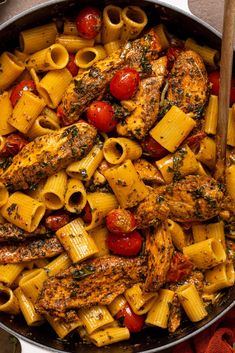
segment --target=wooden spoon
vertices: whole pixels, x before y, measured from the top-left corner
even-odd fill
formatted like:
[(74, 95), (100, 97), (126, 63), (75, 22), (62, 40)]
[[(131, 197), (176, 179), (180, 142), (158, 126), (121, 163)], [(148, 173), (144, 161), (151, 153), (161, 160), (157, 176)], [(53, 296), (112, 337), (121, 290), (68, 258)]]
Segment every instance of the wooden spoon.
[(233, 54), (233, 41), (235, 30), (235, 0), (225, 0), (224, 5), (223, 35), (222, 36), (221, 62), (220, 71), (220, 79), (219, 102), (219, 114), (217, 130), (217, 161), (216, 165), (215, 178), (220, 181), (224, 183), (224, 174), (226, 162), (227, 129), (228, 125), (229, 106), (230, 98), (230, 93), (232, 72)]

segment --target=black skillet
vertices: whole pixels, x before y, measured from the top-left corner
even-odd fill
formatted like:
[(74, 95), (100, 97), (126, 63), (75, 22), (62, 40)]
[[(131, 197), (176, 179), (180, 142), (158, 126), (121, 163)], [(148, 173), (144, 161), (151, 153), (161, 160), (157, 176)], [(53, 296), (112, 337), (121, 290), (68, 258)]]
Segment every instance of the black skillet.
[[(208, 327), (226, 313), (235, 303), (235, 286), (225, 291), (219, 304), (211, 309), (207, 318), (198, 323), (194, 324), (186, 320), (183, 323), (180, 330), (171, 335), (165, 330), (150, 328), (144, 330), (140, 333), (132, 336), (129, 341), (113, 345), (106, 348), (98, 348), (80, 343), (77, 336), (73, 335), (64, 341), (58, 340), (51, 328), (47, 325), (32, 328), (28, 327), (22, 317), (13, 318), (7, 315), (0, 314), (0, 326), (20, 339), (23, 353), (42, 353), (46, 351), (61, 352), (84, 353), (101, 353), (106, 351), (112, 353), (138, 353), (143, 352), (148, 353), (159, 352), (171, 347), (195, 335)], [(75, 15), (79, 9), (90, 2), (101, 8), (108, 4), (113, 4), (123, 6), (132, 4), (141, 6), (147, 12), (150, 23), (155, 24), (160, 21), (165, 23), (170, 31), (180, 37), (185, 38), (189, 36), (216, 49), (220, 49), (221, 40), (218, 32), (201, 20), (187, 12), (180, 10), (173, 6), (166, 4), (170, 1), (171, 4), (184, 3), (186, 6), (187, 0), (170, 0), (165, 2), (161, 1), (122, 0), (100, 1), (96, 0), (92, 1), (80, 0), (79, 2), (75, 0), (62, 0), (60, 1), (52, 0), (30, 9), (8, 21), (0, 26), (0, 51), (14, 49), (18, 44), (18, 35), (20, 30), (33, 27), (40, 24), (49, 22), (53, 18), (59, 18), (69, 14)], [(4, 352), (4, 347), (0, 347), (0, 352)]]

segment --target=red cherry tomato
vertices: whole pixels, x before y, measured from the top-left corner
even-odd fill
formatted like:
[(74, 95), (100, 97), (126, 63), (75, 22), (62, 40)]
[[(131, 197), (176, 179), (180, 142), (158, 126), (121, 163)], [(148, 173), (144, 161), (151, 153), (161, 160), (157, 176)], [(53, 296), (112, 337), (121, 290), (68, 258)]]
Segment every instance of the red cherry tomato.
[(116, 318), (119, 319), (123, 318), (123, 325), (128, 328), (130, 332), (135, 333), (140, 332), (142, 329), (144, 325), (145, 320), (145, 316), (143, 315), (138, 315), (134, 313), (129, 305), (130, 304), (126, 304), (124, 308), (122, 309), (116, 314)]
[(71, 54), (69, 54), (69, 61), (66, 67), (69, 70), (73, 77), (77, 75), (78, 73), (78, 68), (76, 64), (75, 63), (75, 55)]
[(207, 136), (207, 135), (204, 131), (200, 131), (194, 134), (195, 135), (189, 136), (187, 139), (186, 137), (185, 143), (188, 144), (189, 147), (191, 147), (199, 144), (201, 140)]
[(96, 7), (88, 6), (87, 6), (80, 11), (76, 19), (76, 25), (80, 36), (87, 39), (92, 39), (96, 37), (99, 32), (100, 31), (102, 22), (101, 21), (101, 13)]
[(152, 135), (148, 135), (143, 141), (142, 144), (143, 150), (147, 153), (152, 157), (158, 159), (160, 159), (167, 155), (169, 152), (155, 140), (150, 136)]
[(23, 80), (13, 88), (10, 98), (13, 107), (14, 107), (22, 95), (23, 92), (26, 91), (32, 91), (30, 92), (36, 93), (36, 86), (33, 80)]
[(27, 144), (29, 143), (28, 141), (19, 135), (17, 134), (12, 134), (8, 136), (7, 136), (3, 147), (1, 151), (0, 150), (0, 155), (5, 157), (14, 156), (19, 153), (22, 148)]
[(47, 217), (45, 220), (45, 224), (47, 228), (53, 231), (56, 231), (60, 228), (64, 226), (68, 223), (70, 222), (70, 216), (68, 213), (61, 211), (57, 211), (59, 212), (55, 212)]
[[(218, 71), (214, 71), (210, 73), (209, 73), (208, 77), (210, 82), (212, 83), (212, 88), (211, 90), (212, 94), (217, 95), (219, 95), (220, 81), (220, 72)], [(235, 77), (233, 77), (231, 81), (230, 99), (230, 104), (231, 106), (234, 102), (235, 104)]]
[(134, 216), (130, 211), (123, 209), (119, 208), (117, 209), (111, 210), (106, 217), (106, 225), (108, 229), (111, 233), (119, 234), (124, 233), (129, 233), (133, 231), (135, 229), (136, 225), (136, 221)]
[(88, 224), (91, 223), (92, 217), (91, 208), (88, 202), (87, 202), (83, 210), (83, 213), (82, 218), (84, 221), (84, 222)]
[(111, 131), (116, 127), (117, 123), (115, 116), (114, 111), (112, 107), (109, 103), (101, 101), (95, 101), (97, 102), (93, 102), (87, 110), (87, 118), (89, 123), (94, 126), (100, 131), (102, 132), (106, 132), (106, 133)]
[(170, 269), (169, 270), (167, 274), (167, 281), (170, 282), (175, 282), (179, 281), (188, 276), (191, 272), (193, 268), (193, 264), (189, 259), (188, 257), (178, 252), (176, 253), (175, 253), (171, 261)]
[(140, 79), (139, 74), (135, 69), (129, 68), (125, 68), (120, 70), (119, 70), (113, 77), (110, 83), (110, 91), (112, 95), (116, 98), (120, 100), (126, 100), (131, 98), (136, 91), (137, 88), (139, 84)]
[(172, 47), (168, 48), (166, 55), (167, 57), (167, 66), (168, 70), (171, 70), (175, 61), (179, 55), (182, 51), (182, 48), (178, 47)]
[(117, 255), (128, 256), (136, 256), (140, 251), (142, 247), (142, 238), (139, 232), (135, 231), (125, 234), (121, 234), (109, 233), (107, 239), (107, 244), (110, 251)]

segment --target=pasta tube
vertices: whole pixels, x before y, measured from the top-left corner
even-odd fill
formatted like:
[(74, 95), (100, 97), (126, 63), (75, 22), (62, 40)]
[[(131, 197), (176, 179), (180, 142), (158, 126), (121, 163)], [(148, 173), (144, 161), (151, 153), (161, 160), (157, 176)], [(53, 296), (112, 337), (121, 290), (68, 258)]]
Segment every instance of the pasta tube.
[(76, 23), (75, 21), (67, 20), (65, 20), (63, 30), (63, 34), (68, 35), (73, 35), (78, 36), (78, 33)]
[(83, 308), (79, 310), (79, 317), (88, 333), (89, 334), (104, 326), (113, 322), (114, 320), (108, 310), (105, 306), (97, 305), (90, 308)]
[(141, 284), (135, 284), (135, 285), (131, 287), (125, 291), (125, 297), (135, 314), (140, 315), (142, 315), (148, 312), (153, 305), (153, 303), (158, 295), (157, 293), (145, 293), (143, 292)]
[(47, 279), (48, 278), (47, 273), (44, 269), (36, 269), (32, 271), (31, 271), (27, 274), (24, 275), (19, 282), (19, 286), (24, 293), (27, 297), (32, 303), (35, 303), (41, 290), (43, 286), (43, 284)]
[(109, 305), (108, 308), (113, 317), (114, 316), (121, 310), (126, 306), (127, 302), (126, 298), (122, 295), (118, 295)]
[(138, 175), (131, 160), (127, 160), (119, 166), (110, 168), (105, 171), (104, 174), (118, 201), (121, 207), (128, 208), (132, 207), (136, 205), (145, 198), (148, 194), (148, 190), (144, 183), (141, 180)]
[(154, 27), (154, 30), (156, 34), (157, 34), (160, 39), (161, 48), (163, 49), (167, 49), (170, 45), (167, 34), (167, 31), (165, 25), (164, 26), (161, 22), (160, 24)]
[(45, 206), (49, 209), (53, 210), (57, 210), (63, 207), (64, 206), (65, 198), (65, 194), (67, 186), (67, 176), (65, 172), (61, 171), (49, 177), (48, 178), (45, 184), (42, 192), (42, 196), (44, 201)]
[(44, 267), (44, 268), (47, 273), (48, 277), (54, 276), (61, 271), (65, 270), (66, 269), (71, 265), (71, 261), (67, 254), (67, 253), (64, 252), (49, 263), (45, 266)]
[(45, 206), (40, 202), (32, 198), (31, 197), (20, 192), (15, 192), (9, 197), (7, 202), (1, 209), (1, 213), (3, 217), (13, 224), (29, 232), (33, 232), (38, 226), (45, 212)]
[(9, 195), (8, 191), (4, 184), (0, 182), (0, 207), (1, 207), (5, 204), (7, 203)]
[(215, 135), (216, 133), (217, 124), (218, 118), (218, 96), (212, 95), (210, 95), (208, 106), (207, 106), (205, 114), (205, 123), (204, 130), (206, 133)]
[(27, 54), (31, 54), (36, 52), (42, 49), (46, 48), (54, 43), (56, 38), (57, 32), (56, 24), (54, 23), (44, 25), (40, 26), (26, 30), (20, 32), (20, 46), (22, 51)]
[(225, 264), (221, 264), (205, 272), (205, 279), (207, 284), (204, 288), (204, 291), (209, 294), (214, 293), (224, 288), (229, 287), (234, 285), (235, 279), (235, 275), (233, 263), (227, 263)]
[(116, 327), (112, 328), (108, 328), (103, 330), (101, 330), (89, 336), (90, 339), (92, 343), (93, 343), (98, 347), (100, 347), (108, 345), (117, 342), (125, 340), (127, 340), (130, 338), (130, 334), (129, 330), (125, 327)]
[(33, 93), (29, 91), (23, 91), (22, 95), (15, 106), (13, 110), (12, 116), (8, 119), (9, 123), (14, 127), (21, 132), (25, 134), (29, 131), (30, 128), (33, 124), (36, 119), (40, 114), (46, 104), (44, 100), (40, 98)]
[(127, 6), (129, 7), (125, 7), (122, 11), (122, 19), (124, 24), (122, 28), (121, 37), (121, 39), (123, 42), (130, 39), (134, 39), (138, 37), (138, 36), (147, 24), (148, 20), (146, 14), (140, 7), (136, 6)]
[(226, 168), (226, 182), (227, 190), (229, 195), (235, 204), (235, 164), (232, 164), (232, 165)]
[(87, 201), (89, 205), (91, 210), (91, 214), (92, 218), (90, 223), (86, 225), (85, 229), (88, 230), (95, 228), (104, 222), (104, 219), (110, 210), (117, 208), (118, 204), (116, 199), (114, 195), (109, 193), (95, 192), (92, 193), (88, 193), (87, 196)]
[(75, 64), (79, 67), (83, 69), (87, 69), (94, 65), (94, 63), (105, 58), (107, 55), (103, 46), (99, 45), (96, 46), (83, 48), (79, 50), (78, 51), (75, 56)]
[(56, 231), (56, 235), (63, 246), (67, 252), (73, 263), (79, 262), (97, 253), (98, 249), (93, 239), (89, 236), (84, 227), (83, 223), (81, 219), (77, 218), (63, 227)]
[(177, 294), (180, 302), (184, 309), (187, 315), (192, 322), (197, 322), (201, 320), (207, 316), (208, 315), (203, 303), (202, 299), (201, 299), (197, 290), (194, 284), (187, 284), (182, 286), (177, 290)]
[(9, 87), (21, 74), (24, 71), (25, 67), (23, 63), (16, 57), (12, 54), (8, 52), (3, 52), (3, 53), (0, 57), (0, 68), (1, 66), (0, 75), (0, 90), (3, 90)]
[(52, 119), (52, 118), (41, 115), (38, 117), (37, 117), (35, 121), (26, 135), (32, 140), (39, 136), (40, 136), (53, 132), (61, 127), (60, 126), (60, 125)]
[(186, 49), (190, 49), (198, 53), (202, 58), (205, 63), (206, 64), (215, 69), (217, 68), (217, 66), (219, 58), (219, 54), (218, 50), (213, 49), (207, 46), (202, 46), (196, 43), (196, 41), (191, 38), (188, 38), (185, 42), (185, 47)]
[(86, 204), (87, 199), (85, 187), (81, 181), (74, 178), (68, 180), (66, 193), (65, 194), (65, 207), (69, 212), (76, 213), (80, 213), (85, 206)]
[(104, 8), (103, 13), (103, 17), (102, 36), (102, 40), (103, 44), (109, 43), (115, 41), (116, 41), (121, 38), (120, 37), (123, 25), (124, 24), (122, 18), (122, 10), (119, 6), (109, 5)]
[(23, 270), (24, 269), (24, 265), (23, 263), (20, 263), (16, 264), (12, 264), (0, 265), (0, 282), (1, 282), (10, 287), (15, 280), (20, 274)]
[(213, 238), (219, 241), (223, 246), (225, 249), (225, 238), (224, 227), (224, 223), (225, 222), (221, 221), (220, 222), (208, 224), (203, 224), (193, 225), (192, 228), (193, 235), (194, 241), (195, 243), (208, 239)]
[(184, 255), (187, 255), (190, 259), (196, 266), (197, 268), (202, 269), (208, 269), (226, 261), (226, 254), (222, 244), (217, 240), (213, 238), (211, 238), (185, 247), (184, 246), (183, 251)]
[(66, 48), (69, 53), (75, 53), (82, 48), (91, 47), (94, 45), (94, 39), (85, 39), (73, 34), (69, 35), (62, 34), (56, 37), (56, 43), (58, 43), (62, 45)]
[(216, 145), (215, 141), (211, 138), (209, 137), (205, 137), (204, 139), (200, 141), (200, 147), (198, 153), (196, 154), (196, 158), (201, 162), (211, 169), (214, 169), (216, 161)]
[(108, 162), (112, 164), (119, 164), (123, 162), (128, 159), (133, 160), (138, 159), (142, 154), (142, 149), (138, 143), (127, 138), (119, 137), (117, 138), (110, 138), (105, 141), (103, 149), (104, 157), (107, 161)]
[(65, 338), (68, 334), (77, 328), (83, 325), (80, 319), (77, 320), (72, 322), (68, 322), (68, 323), (61, 320), (58, 320), (58, 318), (53, 317), (47, 314), (46, 313), (46, 318), (49, 323), (52, 327), (56, 333), (61, 339)]
[(92, 229), (88, 232), (94, 240), (98, 249), (98, 253), (94, 256), (97, 257), (101, 257), (109, 254), (109, 250), (107, 244), (108, 229), (105, 227), (100, 226), (93, 229)]
[(170, 152), (175, 152), (175, 151), (196, 125), (196, 121), (192, 119), (189, 115), (185, 114), (183, 111), (176, 106), (172, 106), (171, 108), (165, 115), (150, 132), (150, 135), (159, 143)]
[(12, 106), (8, 92), (4, 92), (1, 96), (0, 94), (0, 109), (1, 113), (0, 126), (0, 135), (6, 135), (14, 131), (16, 129), (8, 123), (10, 122), (8, 121), (12, 114), (13, 109)]
[(104, 45), (105, 50), (108, 56), (109, 55), (110, 55), (119, 49), (120, 49), (121, 45), (121, 41), (120, 40), (116, 40), (116, 41), (109, 42), (105, 44)]
[(174, 245), (178, 250), (182, 251), (183, 247), (189, 245), (189, 241), (188, 237), (183, 230), (183, 229), (179, 224), (175, 222), (170, 219), (168, 219), (168, 228), (170, 232), (172, 239), (172, 241)]
[(0, 311), (5, 312), (9, 314), (13, 314), (14, 315), (19, 314), (20, 310), (18, 301), (16, 297), (11, 289), (0, 284)]
[(230, 146), (235, 147), (235, 104), (233, 104), (233, 108), (229, 108), (228, 126), (227, 137), (227, 144)]
[(167, 328), (168, 319), (170, 314), (170, 304), (172, 303), (174, 296), (174, 292), (170, 290), (166, 289), (160, 289), (159, 291), (159, 295), (155, 300), (153, 304), (151, 309), (149, 311), (146, 320), (146, 324), (151, 325), (157, 326), (163, 328)]

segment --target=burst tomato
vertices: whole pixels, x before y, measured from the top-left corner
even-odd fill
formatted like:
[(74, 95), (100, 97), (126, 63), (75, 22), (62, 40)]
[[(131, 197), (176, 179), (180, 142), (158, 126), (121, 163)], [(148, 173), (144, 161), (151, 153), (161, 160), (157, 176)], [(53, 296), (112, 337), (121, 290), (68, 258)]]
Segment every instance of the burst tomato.
[[(212, 94), (217, 95), (219, 95), (220, 81), (220, 72), (218, 71), (214, 71), (210, 73), (209, 73), (208, 77), (210, 82), (211, 82), (212, 86), (211, 90)], [(234, 102), (235, 104), (235, 77), (233, 77), (231, 81), (230, 99), (230, 104), (231, 106)]]
[(5, 157), (14, 156), (19, 153), (22, 148), (27, 144), (28, 144), (28, 141), (19, 135), (17, 134), (12, 134), (8, 136), (7, 136), (3, 147), (1, 151), (0, 150), (0, 155)]
[(113, 253), (117, 255), (128, 256), (136, 256), (140, 251), (142, 247), (142, 238), (139, 232), (135, 231), (132, 232), (123, 234), (121, 234), (109, 233), (107, 239), (107, 243), (109, 250)]
[(84, 222), (88, 224), (91, 223), (92, 217), (91, 208), (88, 202), (87, 202), (83, 210), (82, 217), (82, 218), (84, 221)]
[(151, 137), (153, 136), (148, 135), (143, 141), (142, 144), (143, 150), (147, 153), (152, 157), (156, 159), (160, 159), (166, 156), (169, 152), (155, 140)]
[(66, 67), (69, 70), (73, 77), (77, 75), (78, 73), (78, 68), (76, 64), (75, 63), (75, 55), (71, 54), (69, 54), (69, 61)]
[(200, 131), (192, 135), (187, 138), (186, 137), (185, 143), (188, 144), (189, 147), (196, 146), (199, 144), (201, 140), (207, 136), (207, 135), (204, 131)]
[(93, 102), (87, 110), (87, 118), (89, 123), (94, 126), (100, 131), (102, 132), (106, 132), (106, 133), (111, 131), (116, 127), (117, 123), (115, 116), (114, 111), (112, 107), (109, 103), (101, 101), (95, 101), (97, 102)]
[(167, 57), (167, 66), (168, 70), (171, 70), (175, 61), (179, 55), (182, 51), (182, 48), (178, 47), (172, 47), (168, 48), (166, 55)]
[(117, 209), (111, 210), (106, 217), (106, 225), (108, 229), (111, 233), (119, 234), (122, 233), (129, 233), (133, 231), (135, 229), (136, 225), (136, 221), (134, 216), (130, 211), (123, 209), (119, 208)]
[(64, 226), (68, 223), (70, 222), (70, 215), (67, 213), (63, 211), (57, 211), (59, 212), (55, 212), (47, 217), (45, 220), (45, 224), (47, 228), (53, 231), (57, 231), (60, 228)]
[(80, 11), (76, 19), (76, 25), (79, 35), (84, 38), (88, 39), (92, 39), (96, 37), (99, 32), (100, 31), (102, 22), (101, 21), (101, 13), (96, 7), (88, 6), (87, 6)]
[(116, 98), (120, 100), (127, 100), (131, 98), (136, 91), (137, 88), (139, 84), (140, 79), (139, 74), (135, 69), (129, 68), (125, 68), (120, 70), (119, 70), (113, 77), (110, 83), (110, 91), (112, 95)]
[(36, 86), (33, 80), (23, 80), (13, 88), (10, 98), (13, 107), (14, 107), (22, 95), (24, 91), (32, 91), (30, 92), (36, 93)]
[(167, 274), (167, 281), (170, 282), (175, 282), (179, 281), (188, 276), (191, 272), (193, 268), (193, 264), (189, 259), (188, 257), (178, 252), (176, 252), (173, 256), (171, 263), (170, 268)]
[(138, 315), (134, 313), (129, 305), (130, 304), (126, 304), (124, 308), (119, 311), (116, 315), (116, 318), (119, 319), (123, 319), (123, 325), (128, 328), (130, 332), (135, 333), (140, 332), (142, 329), (144, 325), (145, 320), (145, 316), (143, 315)]

